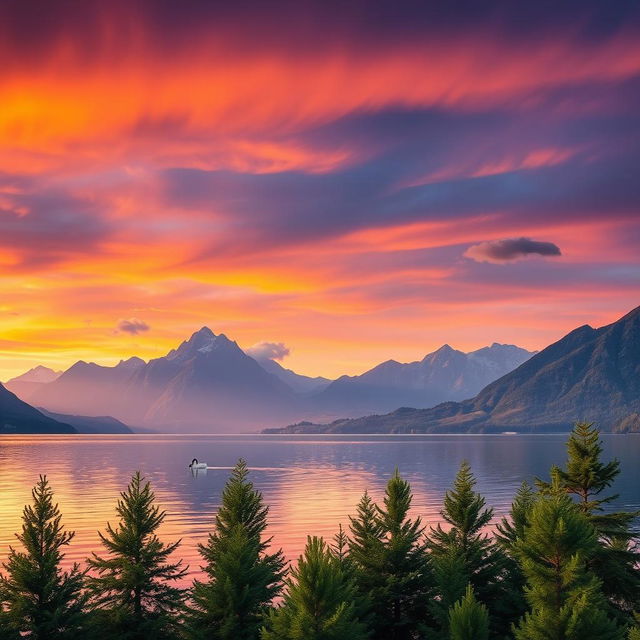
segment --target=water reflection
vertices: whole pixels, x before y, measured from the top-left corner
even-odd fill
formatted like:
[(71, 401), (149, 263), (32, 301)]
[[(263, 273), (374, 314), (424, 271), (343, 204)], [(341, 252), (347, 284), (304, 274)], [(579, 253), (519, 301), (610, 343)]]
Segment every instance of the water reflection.
[[(222, 488), (236, 459), (244, 457), (252, 470), (251, 477), (271, 508), (269, 534), (290, 560), (302, 551), (308, 533), (332, 537), (341, 522), (345, 526), (365, 488), (377, 499), (381, 498), (387, 480), (397, 466), (414, 488), (413, 514), (420, 514), (431, 526), (439, 522), (442, 497), (452, 481), (461, 459), (468, 459), (478, 480), (478, 488), (496, 510), (496, 518), (507, 512), (514, 493), (523, 480), (547, 474), (550, 465), (565, 460), (564, 436), (407, 436), (376, 437), (198, 436), (10, 436), (0, 438), (0, 560), (4, 559), (19, 527), (22, 507), (30, 498), (30, 490), (42, 472), (48, 475), (68, 528), (77, 532), (67, 556), (67, 561), (82, 561), (100, 544), (97, 533), (108, 521), (115, 522), (115, 502), (137, 468), (151, 480), (159, 501), (168, 514), (160, 535), (168, 541), (182, 539), (181, 555), (196, 574), (199, 570), (197, 543), (204, 542), (211, 528)], [(640, 509), (640, 436), (604, 436), (606, 455), (620, 457), (624, 471), (615, 489), (621, 494), (616, 507)], [(207, 470), (190, 470), (187, 465), (195, 457), (208, 462)]]

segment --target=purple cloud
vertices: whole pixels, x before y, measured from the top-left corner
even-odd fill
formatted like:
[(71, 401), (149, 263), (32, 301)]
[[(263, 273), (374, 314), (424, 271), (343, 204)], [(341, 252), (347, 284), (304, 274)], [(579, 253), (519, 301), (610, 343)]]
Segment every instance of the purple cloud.
[(558, 256), (562, 255), (559, 247), (555, 244), (551, 242), (538, 241), (523, 237), (483, 242), (470, 247), (465, 251), (464, 255), (478, 262), (491, 262), (496, 263), (509, 262), (525, 258), (532, 255), (547, 256)]
[(283, 343), (276, 343), (263, 341), (256, 344), (246, 350), (247, 354), (255, 359), (260, 360), (270, 359), (277, 360), (281, 360), (290, 354), (290, 349)]
[(118, 321), (117, 328), (117, 332), (121, 332), (126, 333), (132, 335), (136, 335), (140, 333), (145, 332), (150, 330), (150, 326), (145, 322), (137, 318), (130, 318), (128, 319), (122, 319)]

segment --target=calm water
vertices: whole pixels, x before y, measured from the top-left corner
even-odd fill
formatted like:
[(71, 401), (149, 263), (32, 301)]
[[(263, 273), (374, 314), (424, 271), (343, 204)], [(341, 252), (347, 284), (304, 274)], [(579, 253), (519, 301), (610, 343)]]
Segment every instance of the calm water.
[[(231, 467), (239, 457), (244, 457), (252, 469), (252, 478), (270, 506), (270, 534), (291, 560), (299, 554), (309, 533), (331, 537), (341, 523), (346, 524), (365, 488), (378, 500), (382, 495), (386, 481), (397, 465), (414, 489), (414, 512), (431, 525), (438, 523), (442, 498), (463, 458), (469, 461), (478, 479), (478, 488), (495, 509), (496, 518), (507, 512), (513, 495), (521, 482), (546, 473), (552, 464), (565, 461), (564, 436), (254, 436), (135, 436), (0, 436), (0, 560), (4, 559), (19, 527), (22, 507), (30, 498), (30, 489), (41, 473), (48, 474), (68, 528), (77, 532), (66, 558), (81, 561), (93, 550), (99, 550), (97, 532), (108, 521), (115, 522), (114, 507), (119, 492), (125, 488), (132, 472), (139, 468), (150, 481), (167, 516), (161, 535), (168, 541), (183, 538), (180, 553), (195, 574), (200, 570), (196, 544), (205, 541), (219, 503), (220, 494)], [(640, 510), (640, 435), (604, 436), (606, 455), (620, 458), (623, 472), (615, 489), (621, 495), (615, 507)], [(194, 477), (186, 466), (195, 455), (211, 467)]]

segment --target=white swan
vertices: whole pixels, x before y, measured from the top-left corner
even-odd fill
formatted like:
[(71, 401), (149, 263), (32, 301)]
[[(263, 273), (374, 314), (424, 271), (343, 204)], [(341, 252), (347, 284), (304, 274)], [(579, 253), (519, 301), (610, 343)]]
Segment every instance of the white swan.
[(189, 468), (194, 469), (207, 469), (207, 463), (205, 462), (199, 462), (195, 457), (189, 465)]

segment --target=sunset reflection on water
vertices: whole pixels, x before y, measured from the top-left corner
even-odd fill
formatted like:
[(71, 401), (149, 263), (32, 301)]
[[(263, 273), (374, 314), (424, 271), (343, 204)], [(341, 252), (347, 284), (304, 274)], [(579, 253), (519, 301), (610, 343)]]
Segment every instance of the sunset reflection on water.
[[(269, 531), (275, 546), (282, 547), (288, 560), (294, 560), (303, 549), (307, 534), (333, 536), (341, 523), (346, 527), (365, 488), (380, 501), (387, 480), (396, 467), (411, 482), (414, 493), (413, 512), (431, 526), (439, 523), (442, 496), (451, 483), (461, 460), (468, 459), (478, 479), (478, 489), (495, 509), (496, 519), (508, 511), (512, 496), (522, 480), (545, 474), (551, 464), (563, 462), (565, 436), (451, 436), (381, 437), (201, 436), (10, 436), (0, 438), (0, 560), (4, 560), (20, 526), (22, 506), (29, 501), (31, 488), (41, 473), (48, 476), (61, 509), (65, 526), (77, 534), (67, 550), (66, 562), (82, 562), (93, 551), (101, 551), (98, 535), (107, 522), (116, 523), (115, 504), (131, 475), (138, 468), (150, 480), (160, 505), (168, 513), (159, 535), (166, 541), (183, 540), (177, 555), (190, 565), (190, 579), (200, 571), (197, 544), (207, 539), (229, 470), (240, 456), (245, 458), (251, 470), (251, 478), (270, 507)], [(640, 452), (640, 438), (632, 436), (605, 436), (605, 453), (621, 458), (624, 472), (616, 488), (621, 494), (618, 506), (640, 508), (640, 473), (635, 462)], [(194, 456), (211, 466), (206, 472), (191, 473), (187, 466)]]

